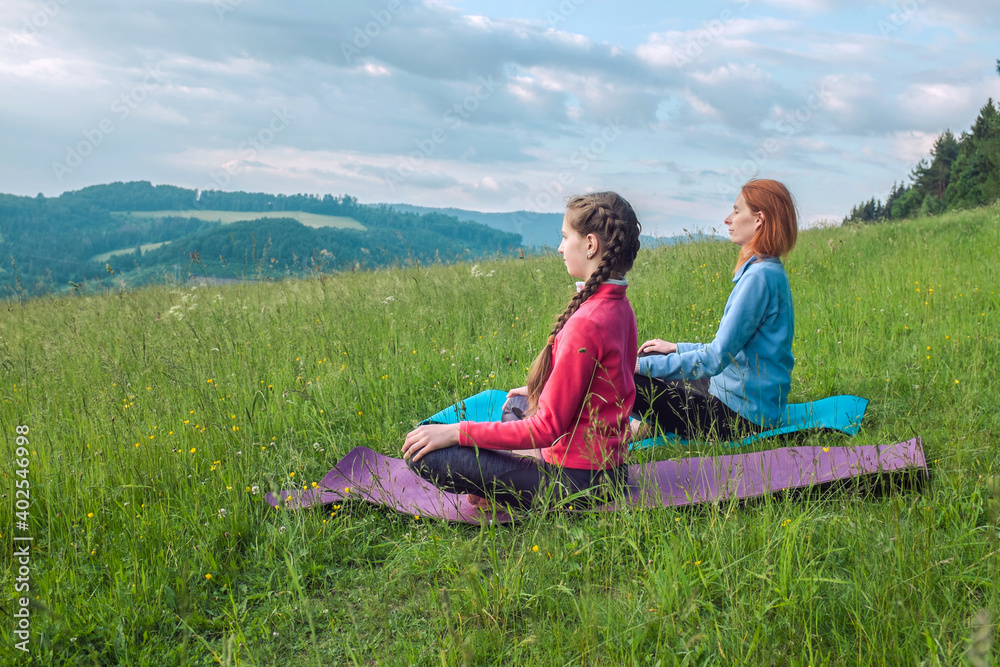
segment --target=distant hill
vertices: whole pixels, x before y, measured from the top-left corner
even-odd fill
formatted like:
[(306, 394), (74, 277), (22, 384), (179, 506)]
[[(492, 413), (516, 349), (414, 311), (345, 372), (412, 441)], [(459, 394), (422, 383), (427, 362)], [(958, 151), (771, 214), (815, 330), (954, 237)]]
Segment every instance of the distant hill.
[[(391, 208), (403, 212), (421, 214), (438, 213), (482, 224), (498, 230), (520, 234), (524, 245), (531, 248), (549, 247), (555, 249), (561, 242), (561, 228), (563, 215), (558, 213), (536, 213), (525, 211), (519, 211), (503, 213), (489, 213), (453, 208), (437, 208), (417, 206), (405, 204), (385, 204)], [(665, 237), (641, 236), (642, 245), (646, 248), (697, 241), (714, 240), (723, 238), (712, 234), (695, 233), (688, 235), (682, 235)]]
[(312, 272), (369, 269), (401, 264), (459, 261), (515, 252), (523, 247), (518, 235), (435, 212), (422, 214), (360, 204), (351, 196), (277, 195), (261, 193), (202, 191), (140, 181), (93, 186), (49, 198), (0, 195), (0, 258), (0, 297), (29, 296), (91, 285), (99, 287), (123, 280), (132, 285), (158, 281), (219, 278), (270, 279)]
[(176, 211), (150, 211), (120, 212), (123, 214), (145, 219), (166, 218), (170, 217), (193, 218), (210, 222), (218, 222), (222, 224), (227, 224), (265, 218), (291, 218), (309, 227), (319, 228), (323, 227), (346, 228), (361, 230), (367, 229), (359, 222), (349, 217), (326, 215), (296, 211), (270, 211), (266, 212), (256, 211), (246, 212), (222, 210), (207, 210), (192, 209)]
[(521, 235), (523, 245), (530, 248), (550, 247), (557, 248), (561, 241), (560, 231), (564, 215), (558, 213), (536, 213), (525, 211), (502, 213), (490, 213), (452, 208), (437, 208), (417, 206), (405, 204), (386, 204), (391, 208), (401, 212), (419, 214), (436, 213), (451, 216), (485, 225), (497, 230)]
[[(112, 285), (194, 280), (275, 279), (308, 273), (372, 269), (403, 264), (463, 261), (527, 250), (555, 249), (560, 242), (561, 213), (486, 213), (459, 209), (359, 203), (351, 196), (286, 195), (240, 192), (202, 191), (139, 181), (91, 186), (55, 197), (0, 195), (0, 281), (0, 298), (37, 295), (71, 289), (103, 288)], [(713, 238), (701, 234), (665, 238), (641, 237), (645, 248)]]

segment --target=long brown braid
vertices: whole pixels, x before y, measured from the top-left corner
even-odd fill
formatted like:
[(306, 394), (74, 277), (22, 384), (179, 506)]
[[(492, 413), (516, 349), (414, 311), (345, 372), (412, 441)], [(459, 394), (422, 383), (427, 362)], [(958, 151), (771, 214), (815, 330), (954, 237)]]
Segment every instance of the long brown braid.
[(529, 408), (532, 412), (537, 409), (539, 398), (552, 370), (552, 348), (556, 336), (570, 318), (601, 284), (610, 279), (622, 279), (631, 268), (640, 247), (639, 237), (641, 226), (631, 206), (624, 198), (612, 191), (572, 197), (567, 204), (567, 221), (572, 229), (582, 236), (593, 234), (597, 237), (603, 250), (600, 264), (589, 277), (581, 290), (572, 298), (564, 311), (558, 318), (543, 348), (532, 365), (527, 382)]

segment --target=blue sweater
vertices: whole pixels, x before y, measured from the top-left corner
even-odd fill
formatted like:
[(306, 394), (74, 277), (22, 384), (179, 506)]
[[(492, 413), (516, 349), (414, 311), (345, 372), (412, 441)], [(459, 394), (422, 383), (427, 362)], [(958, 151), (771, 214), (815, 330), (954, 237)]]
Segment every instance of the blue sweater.
[(696, 379), (710, 377), (710, 392), (743, 417), (756, 424), (769, 428), (776, 426), (784, 412), (794, 363), (792, 344), (794, 329), (793, 305), (787, 274), (778, 258), (754, 256), (741, 267), (732, 280), (735, 284), (725, 307), (718, 331), (711, 344), (677, 343), (677, 353), (644, 357), (639, 360), (639, 373), (663, 380)]

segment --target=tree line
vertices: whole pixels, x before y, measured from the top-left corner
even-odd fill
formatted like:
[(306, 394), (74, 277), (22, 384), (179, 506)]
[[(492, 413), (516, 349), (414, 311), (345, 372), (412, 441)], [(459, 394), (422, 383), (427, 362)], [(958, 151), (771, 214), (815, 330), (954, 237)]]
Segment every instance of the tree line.
[[(130, 284), (209, 277), (277, 278), (310, 272), (368, 269), (414, 262), (445, 262), (515, 252), (522, 247), (520, 236), (441, 214), (402, 213), (386, 206), (365, 206), (349, 195), (275, 195), (263, 193), (201, 191), (139, 181), (92, 186), (55, 197), (0, 195), (0, 291), (0, 297), (32, 296), (88, 284), (100, 287), (125, 277)], [(192, 209), (245, 212), (251, 220), (253, 213), (301, 212), (354, 218), (366, 229), (309, 228), (293, 219), (263, 218), (225, 225), (184, 215)], [(152, 218), (129, 214), (152, 211), (177, 211), (178, 215)], [(94, 256), (133, 247), (133, 253), (117, 254), (105, 261), (93, 261)], [(142, 253), (140, 246), (158, 243), (166, 244)]]
[[(876, 222), (934, 215), (950, 210), (973, 208), (989, 204), (1000, 199), (1000, 105), (995, 104), (991, 98), (982, 108), (971, 128), (956, 137), (949, 129), (938, 137), (931, 149), (929, 159), (922, 159), (909, 175), (909, 182), (894, 183), (885, 201), (874, 198), (854, 206), (844, 219), (843, 224)], [(1000, 75), (1000, 59), (996, 68)]]

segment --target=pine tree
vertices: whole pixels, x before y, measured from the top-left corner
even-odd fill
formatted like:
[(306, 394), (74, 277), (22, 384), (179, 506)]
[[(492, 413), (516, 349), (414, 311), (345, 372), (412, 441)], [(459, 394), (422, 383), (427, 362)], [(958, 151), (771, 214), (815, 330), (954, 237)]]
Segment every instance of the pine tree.
[(902, 195), (906, 192), (906, 188), (902, 182), (898, 184), (894, 181), (892, 188), (886, 200), (884, 207), (884, 218), (889, 219), (900, 218), (904, 216), (898, 214), (898, 210), (897, 202)]
[(984, 205), (1000, 197), (1000, 133), (1000, 111), (990, 99), (980, 112), (969, 133), (963, 133), (958, 153), (952, 167), (950, 182), (946, 192), (946, 200), (950, 208), (967, 208)]
[(945, 199), (945, 193), (950, 177), (952, 165), (958, 154), (959, 144), (954, 135), (949, 129), (936, 140), (931, 152), (932, 159), (926, 173), (928, 191), (942, 201)]
[[(921, 159), (910, 173), (910, 185), (894, 183), (885, 203), (872, 199), (852, 208), (844, 222), (870, 222), (888, 219), (903, 219), (916, 216), (934, 215), (949, 209), (963, 209), (985, 205), (1000, 199), (1000, 105), (995, 105), (991, 97), (983, 107), (970, 130), (956, 137), (949, 129), (938, 137), (931, 151), (930, 159)], [(996, 68), (1000, 75), (1000, 58)]]

